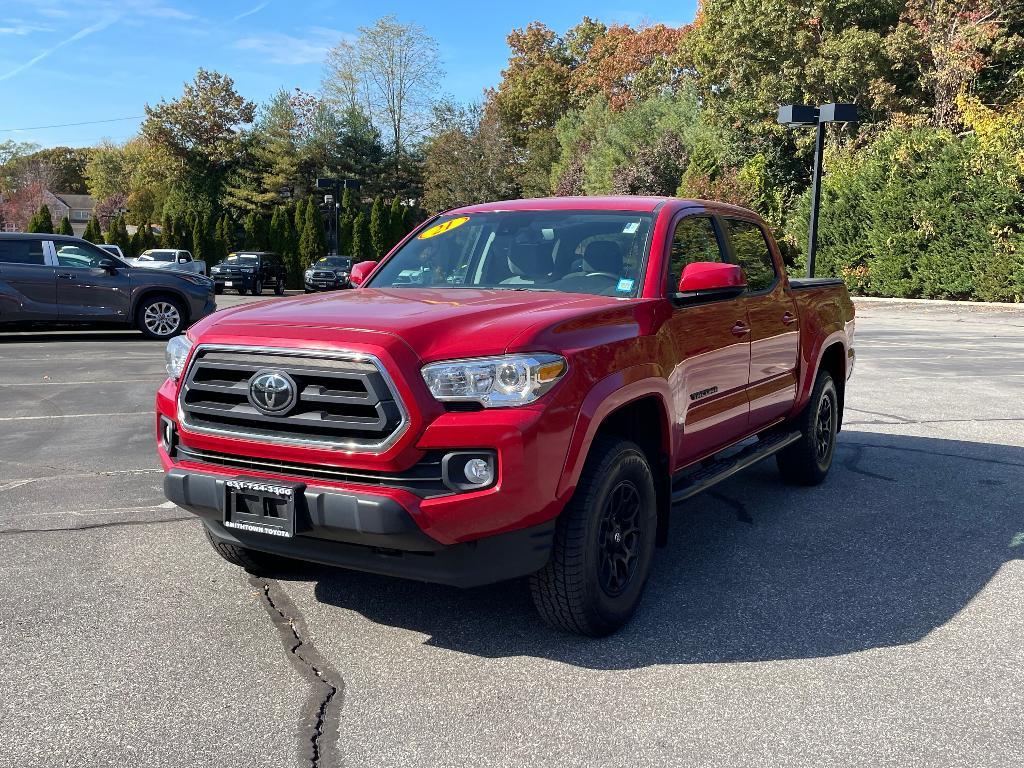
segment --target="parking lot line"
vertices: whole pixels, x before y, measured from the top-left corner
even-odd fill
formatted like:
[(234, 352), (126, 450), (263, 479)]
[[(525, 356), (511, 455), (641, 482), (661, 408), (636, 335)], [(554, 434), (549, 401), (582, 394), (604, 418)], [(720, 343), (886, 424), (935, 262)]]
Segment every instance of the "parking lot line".
[(142, 416), (153, 417), (153, 411), (142, 411), (140, 412), (91, 413), (81, 414), (59, 414), (39, 416), (30, 416), (0, 417), (0, 422), (45, 420), (71, 418), (101, 418), (131, 416)]

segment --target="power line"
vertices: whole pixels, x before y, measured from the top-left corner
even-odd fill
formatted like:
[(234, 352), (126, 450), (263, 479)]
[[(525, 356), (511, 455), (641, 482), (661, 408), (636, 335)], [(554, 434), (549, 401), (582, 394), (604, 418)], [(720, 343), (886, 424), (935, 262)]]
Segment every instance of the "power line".
[(141, 119), (145, 117), (145, 115), (136, 116), (89, 121), (70, 123), (49, 125), (18, 128), (0, 128), (0, 132), (14, 132), (46, 129), (55, 128), (71, 127), (123, 121)]

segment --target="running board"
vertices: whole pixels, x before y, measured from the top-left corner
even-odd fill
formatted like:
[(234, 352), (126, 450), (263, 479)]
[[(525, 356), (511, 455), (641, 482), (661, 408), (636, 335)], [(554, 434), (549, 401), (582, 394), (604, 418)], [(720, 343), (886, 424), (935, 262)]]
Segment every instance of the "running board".
[(671, 501), (674, 506), (702, 492), (779, 451), (802, 438), (802, 432), (796, 431), (791, 433), (780, 433), (758, 441), (730, 456), (705, 464), (695, 471), (685, 473), (674, 480)]

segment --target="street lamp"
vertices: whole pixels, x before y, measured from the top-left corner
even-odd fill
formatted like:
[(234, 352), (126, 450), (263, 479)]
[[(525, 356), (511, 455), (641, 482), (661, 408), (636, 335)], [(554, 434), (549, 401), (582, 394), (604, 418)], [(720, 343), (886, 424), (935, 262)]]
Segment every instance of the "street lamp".
[[(325, 195), (325, 208), (332, 204), (330, 223), (332, 234), (332, 255), (340, 255), (339, 232), (339, 224), (338, 220), (340, 211), (341, 189), (348, 189), (358, 190), (360, 186), (359, 180), (349, 179), (316, 178), (316, 188), (331, 190), (334, 195)], [(334, 198), (329, 201), (327, 197)]]
[(830, 103), (816, 107), (804, 105), (790, 105), (780, 106), (778, 113), (778, 123), (790, 128), (817, 127), (812, 185), (810, 219), (809, 223), (807, 277), (813, 277), (816, 257), (818, 220), (820, 204), (820, 185), (822, 173), (822, 160), (825, 138), (825, 128), (828, 123), (858, 122), (858, 112), (855, 104), (837, 103)]

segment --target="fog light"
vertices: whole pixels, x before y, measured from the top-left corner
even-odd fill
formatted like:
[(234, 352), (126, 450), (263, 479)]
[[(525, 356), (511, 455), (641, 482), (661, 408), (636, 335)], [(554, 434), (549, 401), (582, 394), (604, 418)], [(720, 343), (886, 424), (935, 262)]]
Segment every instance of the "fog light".
[(497, 477), (497, 458), (495, 452), (486, 450), (474, 450), (470, 451), (457, 451), (446, 454), (441, 460), (442, 479), (446, 487), (454, 491), (462, 492), (483, 490), (494, 485)]
[(161, 415), (160, 420), (160, 426), (159, 435), (162, 447), (169, 457), (174, 457), (176, 446), (176, 432), (174, 424), (171, 420)]
[(489, 462), (483, 459), (475, 458), (470, 460), (465, 464), (464, 471), (466, 479), (471, 483), (477, 485), (486, 485), (491, 483), (493, 479), (493, 470)]

